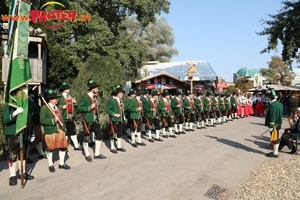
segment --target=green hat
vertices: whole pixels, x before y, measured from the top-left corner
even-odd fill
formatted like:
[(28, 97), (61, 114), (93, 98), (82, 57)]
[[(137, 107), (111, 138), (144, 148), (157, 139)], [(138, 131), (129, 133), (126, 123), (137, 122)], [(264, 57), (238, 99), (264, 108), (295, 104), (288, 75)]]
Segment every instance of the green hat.
[(129, 91), (129, 95), (136, 93), (134, 92), (136, 91), (132, 88), (130, 88)]
[(162, 96), (165, 96), (170, 95), (169, 91), (166, 89), (165, 88), (162, 92)]
[(45, 90), (46, 94), (46, 98), (45, 96), (46, 99), (51, 99), (58, 98), (59, 97), (56, 92), (52, 89), (47, 89)]
[(275, 98), (277, 98), (277, 96), (276, 92), (274, 88), (270, 88), (270, 94)]
[(115, 91), (116, 95), (117, 94), (121, 92), (125, 93), (125, 91), (123, 90), (121, 85), (119, 85), (114, 88), (116, 88)]
[(144, 93), (142, 88), (140, 87), (142, 86), (137, 86), (136, 89), (136, 93), (139, 95)]
[(64, 90), (72, 88), (65, 82), (62, 82), (62, 84), (60, 88), (60, 91), (64, 91)]
[(143, 89), (144, 93), (145, 94), (149, 94), (150, 93), (148, 89), (149, 88), (145, 88)]
[(175, 95), (182, 95), (182, 90), (180, 89), (176, 89)]
[(225, 92), (221, 92), (221, 97), (225, 97), (226, 95), (226, 93)]
[(201, 90), (197, 90), (196, 92), (197, 96), (203, 95), (202, 91)]
[(191, 93), (191, 91), (190, 90), (186, 90), (185, 94), (188, 95), (192, 94)]
[(101, 86), (97, 84), (93, 79), (89, 79), (87, 83), (87, 84), (89, 88), (89, 90), (93, 89), (94, 88)]
[(207, 90), (206, 95), (207, 96), (212, 95), (212, 91), (211, 90)]
[(159, 91), (158, 93), (157, 89), (152, 89), (151, 91), (151, 95), (154, 96), (155, 95), (159, 95)]
[(215, 97), (219, 96), (219, 94), (220, 93), (216, 92), (214, 94)]

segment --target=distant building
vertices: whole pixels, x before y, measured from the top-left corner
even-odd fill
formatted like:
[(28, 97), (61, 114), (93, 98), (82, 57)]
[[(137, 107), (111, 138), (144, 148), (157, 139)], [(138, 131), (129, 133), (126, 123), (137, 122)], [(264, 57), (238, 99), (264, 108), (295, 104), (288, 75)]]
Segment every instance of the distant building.
[(253, 87), (258, 87), (263, 85), (267, 82), (266, 81), (265, 77), (261, 75), (260, 69), (249, 69), (246, 67), (244, 67), (240, 69), (235, 73), (233, 73), (233, 81), (236, 82), (237, 82), (238, 79), (243, 78), (244, 78), (250, 81), (253, 81)]

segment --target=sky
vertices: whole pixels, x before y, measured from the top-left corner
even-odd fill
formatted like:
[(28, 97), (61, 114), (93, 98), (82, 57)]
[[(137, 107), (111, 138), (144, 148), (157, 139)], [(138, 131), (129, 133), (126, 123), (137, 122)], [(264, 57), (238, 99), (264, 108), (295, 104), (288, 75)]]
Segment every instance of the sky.
[(271, 57), (275, 55), (280, 55), (280, 47), (278, 52), (272, 51), (269, 53), (260, 54), (260, 51), (267, 46), (267, 37), (257, 35), (256, 32), (261, 32), (265, 26), (262, 24), (261, 19), (269, 20), (268, 14), (276, 14), (283, 6), (280, 0), (170, 0), (171, 4), (170, 9), (168, 14), (163, 13), (162, 15), (173, 28), (173, 32), (175, 37), (175, 42), (174, 46), (179, 52), (178, 56), (173, 56), (171, 61), (202, 60), (207, 60), (217, 75), (230, 82), (233, 82), (233, 73), (236, 73), (240, 68), (245, 67), (252, 69), (268, 68), (267, 62), (271, 62)]

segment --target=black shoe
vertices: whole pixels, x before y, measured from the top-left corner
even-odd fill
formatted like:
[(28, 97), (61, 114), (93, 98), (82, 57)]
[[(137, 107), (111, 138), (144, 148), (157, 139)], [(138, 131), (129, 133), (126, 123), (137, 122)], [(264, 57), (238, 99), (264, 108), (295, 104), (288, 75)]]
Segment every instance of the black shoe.
[(160, 138), (154, 138), (155, 141), (159, 141), (162, 142), (164, 141)]
[(65, 162), (63, 165), (59, 165), (59, 169), (64, 169), (68, 170), (71, 169)]
[(30, 164), (35, 162), (28, 157), (25, 159), (27, 164), (28, 162)]
[(182, 132), (178, 132), (181, 134), (187, 134), (183, 131), (180, 131)]
[(280, 144), (278, 150), (281, 151), (285, 146), (286, 145)]
[(76, 149), (76, 147), (74, 147), (74, 151), (83, 151), (83, 147), (79, 145)]
[[(34, 176), (30, 175), (26, 173), (22, 174), (24, 175), (24, 179), (26, 180), (30, 180), (34, 179)], [(19, 175), (19, 179), (21, 179), (21, 175)]]
[(293, 145), (292, 151), (288, 153), (290, 154), (294, 154), (296, 151), (296, 147)]
[(164, 135), (161, 137), (168, 138), (168, 135)]
[(117, 151), (126, 152), (126, 151), (122, 146), (121, 148), (117, 148)]
[(40, 155), (39, 154), (38, 159), (47, 159), (47, 158), (46, 154), (42, 154), (44, 155)]
[(197, 129), (203, 129), (201, 127), (197, 127)]
[(92, 158), (90, 157), (92, 156), (88, 156), (85, 158), (87, 162), (93, 162)]
[(194, 131), (196, 130), (193, 129), (188, 129), (193, 132)]
[(178, 138), (174, 135), (170, 135), (169, 137), (174, 138)]
[(17, 177), (15, 176), (13, 176), (9, 178), (9, 184), (10, 186), (14, 186), (17, 185)]
[(142, 146), (146, 146), (146, 144), (142, 142), (140, 143), (136, 143), (137, 145)]
[(136, 148), (137, 148), (137, 143), (132, 143), (132, 146)]
[(191, 130), (189, 129), (185, 129), (186, 132), (189, 132)]
[(94, 156), (94, 159), (106, 159), (106, 156), (105, 156), (101, 154), (97, 155), (99, 156)]
[(205, 126), (203, 127), (201, 128), (203, 129), (207, 129), (207, 127)]
[(216, 127), (216, 125), (212, 125), (209, 127)]
[(180, 135), (180, 133), (179, 132), (175, 132), (175, 134)]
[(271, 152), (265, 155), (268, 157), (278, 158), (279, 157), (277, 153), (277, 155), (273, 154), (273, 152)]
[(147, 140), (152, 143), (155, 141), (152, 139)]
[(54, 171), (55, 173), (55, 169), (53, 165), (49, 166), (49, 171), (53, 173)]
[(115, 154), (117, 154), (118, 153), (116, 149), (111, 149), (110, 151)]
[(93, 147), (95, 144), (95, 142), (89, 142), (88, 145), (89, 147)]

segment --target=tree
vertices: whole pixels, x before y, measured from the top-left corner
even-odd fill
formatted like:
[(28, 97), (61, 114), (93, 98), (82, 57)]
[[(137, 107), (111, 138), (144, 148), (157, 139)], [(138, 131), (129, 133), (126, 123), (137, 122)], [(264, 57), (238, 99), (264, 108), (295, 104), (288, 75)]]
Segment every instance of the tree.
[(283, 7), (277, 14), (273, 15), (269, 14), (270, 20), (262, 20), (262, 24), (267, 26), (264, 30), (256, 34), (263, 36), (268, 36), (268, 44), (266, 48), (261, 51), (261, 53), (269, 52), (277, 49), (279, 39), (281, 41), (283, 48), (281, 54), (283, 61), (290, 61), (294, 58), (296, 58), (298, 50), (300, 46), (300, 37), (299, 39), (300, 25), (299, 21), (300, 13), (300, 1), (293, 1), (287, 0), (282, 2)]
[(268, 69), (263, 68), (259, 70), (262, 74), (262, 75), (266, 77), (266, 80), (268, 80), (273, 83), (279, 83), (282, 85), (287, 86), (291, 85), (292, 82), (294, 78), (294, 74), (291, 70), (291, 63), (290, 61), (284, 62), (281, 57), (277, 56), (272, 56), (270, 62), (268, 62)]
[[(249, 80), (245, 77), (242, 77), (238, 79), (235, 83), (235, 87), (242, 90), (243, 92), (249, 90), (247, 89), (251, 89), (253, 85), (253, 81)], [(232, 91), (232, 88), (231, 89)]]
[(145, 62), (151, 61), (169, 62), (173, 55), (178, 55), (178, 50), (172, 46), (175, 44), (175, 39), (171, 25), (169, 25), (165, 18), (161, 17), (157, 18), (155, 22), (151, 22), (145, 27), (138, 21), (132, 16), (127, 16), (121, 25), (125, 28), (123, 34), (129, 37), (133, 37), (137, 41), (138, 41), (141, 46), (145, 51), (146, 56), (145, 57)]
[[(110, 67), (120, 70), (119, 76), (121, 74), (127, 79), (131, 80), (138, 76), (140, 69), (145, 58), (145, 52), (138, 41), (134, 39), (122, 34), (122, 30), (121, 24), (125, 17), (133, 15), (137, 18), (141, 25), (145, 26), (156, 19), (156, 15), (162, 12), (168, 12), (170, 4), (169, 0), (162, 0), (158, 1), (146, 0), (133, 1), (129, 0), (103, 0), (93, 1), (79, 0), (69, 1), (64, 0), (60, 1), (67, 9), (76, 11), (78, 16), (89, 13), (91, 17), (91, 21), (85, 22), (83, 21), (67, 22), (61, 27), (57, 29), (45, 29), (42, 23), (31, 24), (36, 28), (42, 27), (48, 38), (49, 55), (48, 72), (49, 70), (48, 82), (50, 87), (57, 88), (63, 80), (71, 82), (79, 75), (81, 68), (85, 68), (90, 56), (94, 56), (94, 53), (99, 54), (100, 58), (108, 57), (115, 60), (115, 65)], [(47, 1), (43, 0), (32, 0), (33, 3), (32, 8), (37, 9)], [(48, 5), (47, 9), (56, 8), (56, 5)], [(50, 24), (58, 24), (54, 20), (47, 22)], [(97, 70), (101, 72), (103, 66), (99, 65)]]

